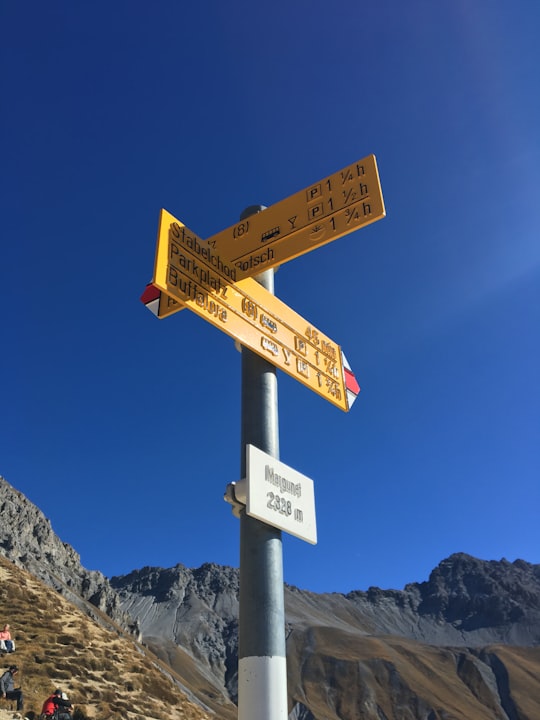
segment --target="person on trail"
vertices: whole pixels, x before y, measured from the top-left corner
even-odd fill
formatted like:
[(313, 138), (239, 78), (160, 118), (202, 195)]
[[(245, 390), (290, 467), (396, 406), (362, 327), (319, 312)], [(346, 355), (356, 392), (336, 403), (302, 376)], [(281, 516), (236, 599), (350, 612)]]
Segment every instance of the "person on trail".
[(12, 700), (16, 700), (17, 703), (16, 708), (18, 711), (23, 709), (24, 704), (23, 695), (21, 688), (15, 688), (14, 677), (18, 672), (18, 668), (16, 665), (12, 665), (0, 678), (0, 692), (3, 698), (6, 698)]
[(66, 694), (59, 689), (56, 689), (53, 694), (46, 699), (42, 707), (41, 716), (45, 718), (51, 718), (57, 710), (58, 711), (55, 717), (58, 720), (72, 720), (71, 712), (73, 711), (73, 707)]
[(11, 637), (9, 624), (5, 624), (0, 632), (0, 650), (10, 653), (15, 650), (15, 644)]

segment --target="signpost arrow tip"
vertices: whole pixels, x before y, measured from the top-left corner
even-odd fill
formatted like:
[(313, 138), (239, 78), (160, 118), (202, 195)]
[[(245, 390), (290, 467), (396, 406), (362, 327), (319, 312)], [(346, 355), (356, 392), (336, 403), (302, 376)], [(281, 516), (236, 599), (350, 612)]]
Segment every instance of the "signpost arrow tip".
[(344, 372), (346, 392), (347, 392), (348, 405), (349, 411), (360, 392), (360, 387), (356, 378), (350, 366), (344, 353), (342, 351), (343, 368)]
[(148, 283), (146, 287), (140, 298), (141, 302), (155, 315), (158, 316), (160, 297), (162, 292), (152, 283)]

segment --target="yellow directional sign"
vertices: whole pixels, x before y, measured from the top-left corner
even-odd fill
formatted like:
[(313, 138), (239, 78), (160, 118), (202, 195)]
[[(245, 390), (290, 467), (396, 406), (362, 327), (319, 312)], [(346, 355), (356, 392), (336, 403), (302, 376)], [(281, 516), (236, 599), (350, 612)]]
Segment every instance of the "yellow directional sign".
[(236, 280), (253, 276), (269, 268), (277, 266), (384, 217), (385, 211), (375, 155), (370, 155), (334, 174), (211, 237), (206, 241), (208, 252), (225, 263)]
[(210, 250), (208, 245), (168, 212), (161, 210), (153, 284), (168, 296), (181, 303), (241, 343), (345, 411), (349, 409), (353, 399), (347, 388), (343, 354), (340, 347), (250, 277), (236, 283), (236, 273), (231, 266)]

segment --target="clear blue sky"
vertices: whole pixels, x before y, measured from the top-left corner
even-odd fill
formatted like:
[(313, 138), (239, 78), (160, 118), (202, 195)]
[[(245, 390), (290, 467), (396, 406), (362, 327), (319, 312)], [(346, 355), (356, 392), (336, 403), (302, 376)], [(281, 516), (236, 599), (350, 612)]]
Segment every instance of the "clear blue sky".
[(537, 0), (461, 0), (360, 3), (356, 0), (183, 3), (171, 0), (2, 2), (0, 11), (1, 105), (1, 230), (0, 474), (41, 508), (60, 537), (77, 549), (85, 566), (113, 576), (147, 565), (197, 567), (206, 561), (238, 566), (239, 525), (222, 498), (226, 483), (240, 478), (240, 357), (230, 338), (188, 311), (158, 322), (138, 300), (152, 274), (159, 209), (164, 207), (205, 238), (232, 224), (250, 203), (270, 205), (369, 154), (377, 155), (387, 218), (284, 265), (276, 275), (276, 295), (343, 347), (363, 390), (350, 413), (344, 413), (286, 375), (279, 374), (280, 460), (315, 480), (319, 543), (315, 546), (284, 535), (285, 581), (314, 591), (391, 588), (426, 579), (431, 569), (452, 552), (464, 551), (481, 558), (540, 561), (540, 92), (538, 87), (540, 6)]

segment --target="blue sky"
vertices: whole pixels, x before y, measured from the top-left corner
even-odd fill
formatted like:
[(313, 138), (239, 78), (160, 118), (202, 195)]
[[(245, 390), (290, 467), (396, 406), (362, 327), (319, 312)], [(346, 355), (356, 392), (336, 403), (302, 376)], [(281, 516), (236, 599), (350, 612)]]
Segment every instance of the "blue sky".
[(58, 535), (80, 552), (83, 565), (111, 576), (147, 565), (197, 567), (206, 561), (238, 566), (239, 526), (222, 496), (227, 483), (240, 478), (240, 357), (231, 339), (187, 310), (158, 322), (138, 300), (152, 273), (159, 211), (162, 206), (204, 238), (234, 224), (245, 206), (260, 203), (269, 206), (372, 152), (377, 156), (387, 218), (283, 265), (274, 278), (277, 296), (342, 346), (363, 390), (350, 413), (344, 413), (286, 375), (279, 373), (280, 460), (314, 480), (319, 542), (315, 547), (284, 534), (284, 577), (288, 583), (317, 592), (396, 587), (427, 579), (430, 570), (451, 553), (463, 551), (481, 558), (539, 561), (540, 391), (540, 94), (538, 89), (540, 5), (534, 0), (429, 2), (277, 1), (268, 5), (249, 2), (28, 2), (3, 2), (0, 9), (0, 55), (3, 69), (1, 129), (2, 324), (0, 363), (0, 474), (44, 511)]

